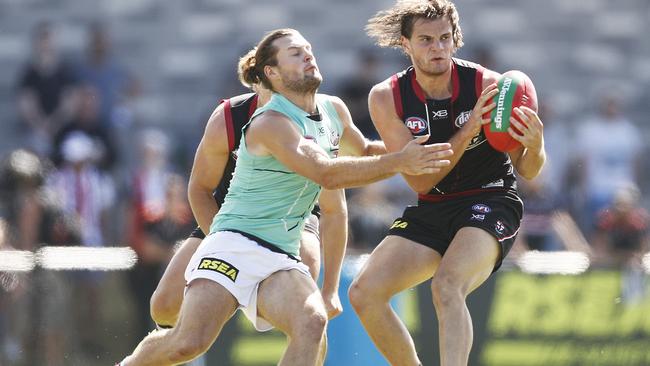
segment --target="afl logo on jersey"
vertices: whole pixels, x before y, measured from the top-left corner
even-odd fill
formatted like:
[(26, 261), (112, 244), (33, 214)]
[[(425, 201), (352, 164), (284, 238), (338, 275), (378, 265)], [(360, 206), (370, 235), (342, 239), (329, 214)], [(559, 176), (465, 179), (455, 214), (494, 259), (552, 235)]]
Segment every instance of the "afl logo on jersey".
[(473, 211), (485, 214), (491, 212), (491, 208), (489, 206), (482, 204), (476, 204), (472, 206), (472, 209)]
[(427, 125), (426, 121), (421, 118), (417, 117), (409, 117), (405, 120), (405, 124), (409, 129), (413, 135), (417, 135), (427, 130)]

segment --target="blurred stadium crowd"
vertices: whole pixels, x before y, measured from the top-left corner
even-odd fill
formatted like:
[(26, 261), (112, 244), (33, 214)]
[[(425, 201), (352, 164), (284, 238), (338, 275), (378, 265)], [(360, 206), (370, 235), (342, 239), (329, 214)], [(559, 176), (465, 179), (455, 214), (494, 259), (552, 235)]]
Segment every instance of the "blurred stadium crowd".
[[(367, 96), (371, 86), (406, 66), (406, 57), (372, 47), (362, 30), (366, 19), (392, 1), (322, 2), (203, 0), (163, 4), (152, 0), (85, 2), (78, 0), (0, 0), (0, 120), (3, 124), (0, 139), (0, 248), (36, 252), (41, 246), (130, 246), (140, 258), (135, 268), (117, 275), (94, 271), (53, 272), (38, 268), (26, 273), (0, 272), (0, 365), (50, 365), (91, 364), (97, 355), (106, 354), (107, 334), (124, 335), (114, 342), (123, 354), (150, 330), (148, 301), (177, 241), (185, 238), (195, 226), (186, 196), (187, 178), (204, 123), (219, 99), (245, 92), (236, 82), (236, 58), (267, 30), (287, 26), (298, 28), (312, 42), (325, 79), (323, 92), (339, 95), (349, 105), (355, 121), (367, 137), (378, 138), (367, 111)], [(525, 250), (587, 252), (593, 266), (620, 268), (626, 273), (622, 296), (626, 302), (647, 296), (642, 257), (649, 250), (650, 200), (650, 119), (650, 44), (641, 37), (650, 31), (650, 5), (644, 0), (626, 0), (609, 10), (603, 1), (519, 1), (514, 7), (501, 0), (457, 1), (466, 44), (458, 55), (501, 72), (517, 67), (530, 75), (538, 88), (548, 161), (542, 176), (532, 181), (519, 180), (526, 211), (518, 242), (509, 256), (512, 266)], [(414, 203), (416, 198), (399, 176), (367, 187), (348, 191), (351, 254), (368, 253), (379, 243), (405, 204)], [(106, 319), (125, 319), (117, 324)]]

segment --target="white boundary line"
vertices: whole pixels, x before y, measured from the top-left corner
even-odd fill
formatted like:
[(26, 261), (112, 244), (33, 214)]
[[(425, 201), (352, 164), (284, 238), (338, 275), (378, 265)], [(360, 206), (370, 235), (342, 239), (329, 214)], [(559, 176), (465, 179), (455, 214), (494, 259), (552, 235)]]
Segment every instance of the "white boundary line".
[(9, 272), (27, 272), (33, 270), (37, 265), (45, 269), (54, 270), (98, 270), (102, 271), (123, 270), (132, 268), (136, 263), (138, 258), (135, 252), (129, 247), (88, 247), (70, 246), (58, 247), (50, 246), (42, 248), (35, 253), (27, 251), (7, 250), (0, 250), (0, 271)]
[[(138, 259), (136, 253), (129, 247), (91, 247), (69, 246), (58, 247), (46, 246), (36, 252), (12, 250), (0, 250), (0, 272), (30, 272), (37, 266), (50, 270), (96, 270), (103, 271), (128, 270), (136, 264)], [(564, 251), (550, 252), (528, 251), (515, 261), (517, 265), (524, 273), (539, 274), (554, 274), (575, 275), (585, 272), (591, 265), (589, 258), (585, 253)], [(650, 252), (643, 256), (643, 265), (646, 273), (650, 274)], [(357, 259), (361, 265), (367, 258), (366, 254)]]
[(34, 269), (35, 265), (34, 253), (29, 251), (7, 250), (0, 250), (0, 271), (11, 272), (26, 272), (30, 271)]
[(528, 251), (515, 261), (523, 272), (534, 274), (554, 274), (575, 275), (585, 272), (590, 266), (590, 261), (586, 253), (580, 252), (561, 251), (553, 252)]

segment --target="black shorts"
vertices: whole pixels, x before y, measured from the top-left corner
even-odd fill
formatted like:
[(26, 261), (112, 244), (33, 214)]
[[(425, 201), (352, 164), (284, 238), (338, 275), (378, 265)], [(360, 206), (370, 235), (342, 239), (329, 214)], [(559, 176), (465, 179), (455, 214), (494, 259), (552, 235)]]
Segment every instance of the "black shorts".
[(389, 231), (388, 235), (400, 236), (431, 248), (439, 253), (444, 255), (455, 235), (462, 227), (474, 227), (481, 228), (495, 237), (501, 246), (501, 254), (494, 268), (495, 272), (500, 266), (503, 260), (511, 248), (518, 232), (523, 211), (523, 204), (520, 198), (513, 192), (500, 191), (480, 193), (438, 202), (419, 201), (417, 206), (408, 206), (401, 217), (395, 220)]
[[(319, 218), (316, 214), (312, 213), (307, 219), (304, 230), (311, 233), (315, 235), (320, 239), (319, 234)], [(189, 236), (191, 238), (205, 239), (205, 235), (198, 225), (191, 233)]]

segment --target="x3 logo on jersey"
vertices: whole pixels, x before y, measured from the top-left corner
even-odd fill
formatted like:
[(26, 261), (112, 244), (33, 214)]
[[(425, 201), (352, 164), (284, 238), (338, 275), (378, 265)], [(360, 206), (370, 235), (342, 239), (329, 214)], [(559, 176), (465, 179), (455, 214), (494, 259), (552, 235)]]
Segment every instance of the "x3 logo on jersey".
[(439, 119), (446, 118), (448, 115), (448, 111), (445, 109), (441, 110), (435, 111), (430, 112), (432, 113), (432, 118), (435, 119)]

